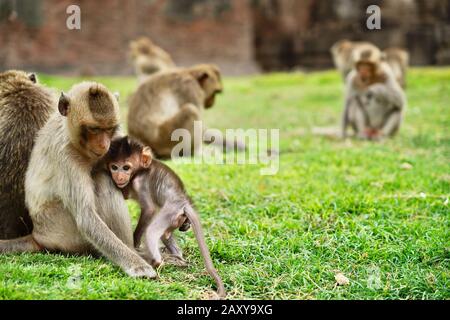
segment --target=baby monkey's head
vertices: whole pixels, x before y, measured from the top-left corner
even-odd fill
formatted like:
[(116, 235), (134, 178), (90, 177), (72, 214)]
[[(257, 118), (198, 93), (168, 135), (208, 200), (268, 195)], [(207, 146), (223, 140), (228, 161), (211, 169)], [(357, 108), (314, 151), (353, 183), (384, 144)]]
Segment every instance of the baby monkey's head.
[(150, 148), (144, 146), (138, 142), (131, 139), (127, 136), (113, 140), (105, 160), (107, 168), (111, 174), (113, 180), (117, 187), (121, 189), (126, 187), (130, 182), (138, 171), (149, 168), (152, 161), (152, 153)]

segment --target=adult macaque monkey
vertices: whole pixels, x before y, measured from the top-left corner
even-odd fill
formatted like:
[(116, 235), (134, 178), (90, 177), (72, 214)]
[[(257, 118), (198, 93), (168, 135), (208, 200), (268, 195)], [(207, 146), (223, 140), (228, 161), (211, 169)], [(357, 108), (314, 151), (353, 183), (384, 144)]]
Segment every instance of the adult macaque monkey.
[(171, 57), (168, 53), (161, 48), (155, 45), (148, 37), (142, 37), (130, 43), (130, 54), (135, 70), (135, 72), (141, 82), (147, 77), (155, 73), (169, 70), (175, 68), (176, 66)]
[(12, 239), (30, 234), (32, 230), (32, 222), (25, 204), (25, 176), (36, 134), (44, 125), (55, 108), (55, 100), (52, 92), (37, 83), (37, 78), (35, 74), (12, 70), (0, 74), (0, 197), (0, 239)]
[[(209, 250), (206, 244), (200, 221), (196, 212), (180, 178), (167, 166), (157, 160), (152, 160), (152, 153), (150, 148), (124, 137), (113, 141), (109, 152), (104, 161), (117, 187), (123, 190), (124, 195), (130, 195), (134, 200), (138, 201), (141, 207), (141, 213), (135, 233), (135, 240), (137, 245), (145, 231), (145, 247), (149, 254), (151, 263), (156, 267), (162, 263), (162, 258), (158, 246), (160, 238), (171, 254), (176, 256), (183, 260), (182, 254), (172, 234), (175, 229), (184, 227), (188, 220), (191, 224), (207, 269), (211, 276), (216, 282), (218, 289), (218, 296), (225, 297), (225, 289), (221, 279), (213, 265)], [(155, 208), (160, 208), (157, 214)]]
[(406, 76), (409, 65), (409, 54), (406, 50), (399, 48), (388, 48), (383, 51), (384, 59), (389, 65), (393, 72), (396, 79), (403, 89), (407, 88), (406, 87)]
[(344, 80), (353, 68), (355, 63), (354, 58), (354, 50), (378, 50), (378, 48), (373, 44), (369, 42), (354, 42), (347, 40), (340, 40), (332, 46), (330, 50), (333, 58), (334, 63), (336, 67), (341, 73)]
[(382, 55), (378, 49), (374, 50), (363, 49), (354, 51), (355, 68), (347, 77), (345, 108), (342, 121), (342, 137), (347, 138), (347, 127), (351, 126), (359, 138), (364, 139), (377, 140), (394, 135), (398, 130), (401, 124), (403, 114), (406, 104), (406, 99), (403, 91), (396, 80), (394, 75), (391, 69), (387, 63), (381, 61)]
[(84, 82), (73, 87), (67, 95), (63, 93), (59, 100), (58, 107), (59, 113), (55, 112), (38, 134), (26, 175), (25, 186), (26, 202), (34, 227), (31, 235), (13, 240), (0, 241), (0, 252), (32, 252), (44, 250), (72, 253), (101, 253), (118, 265), (129, 275), (135, 277), (145, 276), (151, 278), (157, 277), (154, 269), (133, 250), (131, 223), (126, 204), (121, 193), (117, 189), (107, 174), (103, 172), (93, 172), (94, 165), (108, 152), (111, 140), (119, 126), (119, 107), (117, 99), (102, 85), (96, 83)]
[[(189, 68), (175, 70), (154, 75), (141, 84), (135, 94), (131, 97), (128, 116), (128, 128), (130, 136), (151, 147), (157, 158), (170, 158), (173, 148), (180, 142), (171, 140), (172, 132), (177, 129), (187, 129), (193, 138), (190, 145), (183, 148), (191, 151), (191, 155), (196, 154), (198, 145), (194, 140), (200, 138), (194, 136), (194, 121), (200, 121), (204, 109), (211, 108), (214, 104), (216, 95), (222, 92), (223, 88), (219, 69), (214, 65), (199, 65)], [(235, 141), (229, 142), (225, 141), (215, 141), (213, 142), (228, 149), (236, 147), (239, 151), (245, 149), (245, 144)], [(205, 129), (205, 143), (211, 143), (208, 138), (208, 129)]]

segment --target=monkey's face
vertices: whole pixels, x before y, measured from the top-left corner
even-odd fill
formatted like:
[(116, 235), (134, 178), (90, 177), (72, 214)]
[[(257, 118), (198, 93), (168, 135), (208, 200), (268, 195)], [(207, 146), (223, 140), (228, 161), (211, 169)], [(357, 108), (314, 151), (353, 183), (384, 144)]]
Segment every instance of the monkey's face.
[(108, 152), (112, 139), (116, 132), (119, 126), (119, 110), (118, 97), (109, 92), (105, 87), (97, 83), (92, 83), (87, 82), (76, 85), (72, 88), (68, 95), (62, 93), (58, 105), (58, 109), (61, 115), (67, 118), (67, 125), (69, 137), (72, 145), (76, 150), (90, 162), (96, 162)]
[(117, 187), (121, 189), (126, 187), (130, 182), (138, 171), (142, 169), (147, 169), (150, 167), (152, 160), (152, 153), (150, 147), (134, 146), (130, 145), (127, 136), (118, 140), (113, 141), (113, 145), (109, 151), (109, 159), (111, 159), (108, 164), (108, 168), (111, 174), (113, 180)]
[(103, 157), (108, 151), (113, 137), (117, 129), (117, 126), (108, 127), (110, 126), (103, 127), (98, 125), (81, 125), (81, 145), (85, 146), (86, 155), (93, 160), (97, 160)]
[(117, 187), (121, 189), (125, 188), (129, 183), (133, 175), (133, 172), (136, 170), (134, 160), (128, 160), (126, 161), (121, 161), (111, 162), (109, 165), (109, 169), (111, 173), (112, 178)]
[(369, 83), (372, 79), (374, 76), (375, 71), (374, 69), (374, 65), (370, 63), (362, 62), (357, 65), (357, 69), (358, 75), (363, 83)]
[(203, 89), (205, 93), (205, 108), (211, 108), (214, 104), (216, 95), (223, 92), (223, 87), (221, 79), (221, 75), (219, 69), (216, 67), (211, 65), (211, 66), (204, 67), (204, 73), (202, 77), (200, 82)]

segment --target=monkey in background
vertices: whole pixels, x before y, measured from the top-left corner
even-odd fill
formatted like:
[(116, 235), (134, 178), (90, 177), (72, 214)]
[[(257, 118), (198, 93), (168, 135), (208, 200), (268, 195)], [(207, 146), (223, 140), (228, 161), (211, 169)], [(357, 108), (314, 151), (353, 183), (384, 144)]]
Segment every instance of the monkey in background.
[[(194, 121), (201, 121), (203, 110), (211, 108), (214, 104), (216, 95), (221, 93), (223, 89), (220, 72), (217, 66), (206, 64), (183, 69), (179, 69), (157, 74), (144, 81), (130, 98), (128, 118), (128, 130), (130, 136), (151, 147), (156, 157), (162, 159), (171, 158), (172, 150), (180, 142), (171, 140), (172, 132), (177, 129), (186, 129), (191, 133), (191, 137), (198, 138), (194, 136)], [(205, 143), (212, 143), (231, 149), (245, 150), (245, 144), (237, 141), (207, 141), (208, 129), (205, 129)], [(196, 154), (198, 145), (192, 138), (191, 145), (185, 146), (185, 150), (191, 150), (191, 155)]]
[(130, 43), (130, 54), (135, 70), (135, 72), (141, 82), (147, 77), (158, 72), (166, 71), (175, 68), (176, 66), (169, 54), (161, 48), (157, 46), (147, 37), (142, 37)]
[(378, 50), (378, 48), (373, 44), (369, 42), (355, 42), (348, 40), (340, 40), (331, 47), (330, 51), (332, 55), (334, 63), (336, 67), (341, 73), (344, 81), (353, 68), (355, 63), (353, 59), (355, 50)]
[(117, 189), (107, 174), (101, 171), (95, 171), (94, 167), (109, 150), (110, 143), (119, 127), (119, 106), (117, 98), (99, 83), (84, 82), (72, 87), (68, 94), (61, 94), (58, 104), (58, 111), (53, 114), (38, 134), (31, 156), (25, 179), (25, 199), (34, 227), (31, 235), (11, 240), (0, 240), (0, 252), (36, 252), (44, 250), (80, 254), (102, 254), (122, 268), (129, 276), (155, 278), (157, 273), (133, 248), (131, 222), (126, 204), (121, 192)]
[(387, 62), (391, 68), (393, 72), (396, 79), (402, 88), (405, 89), (406, 87), (406, 76), (409, 65), (409, 53), (405, 50), (400, 48), (396, 48), (388, 48), (383, 51), (383, 60)]
[(25, 175), (37, 132), (42, 128), (55, 108), (56, 100), (51, 91), (39, 84), (35, 74), (12, 70), (0, 74), (0, 197), (0, 239), (9, 239), (24, 236), (31, 233), (33, 226), (27, 209), (25, 205)]
[(354, 51), (354, 58), (355, 64), (354, 68), (348, 76), (346, 80), (346, 93), (345, 106), (342, 118), (342, 137), (346, 139), (348, 126), (352, 127), (357, 137), (362, 139), (377, 140), (392, 136), (397, 132), (401, 124), (404, 110), (406, 106), (406, 98), (402, 89), (398, 83), (390, 67), (387, 63), (382, 61), (382, 53), (377, 49), (372, 50), (366, 49)]
[(226, 296), (224, 285), (213, 264), (204, 236), (200, 220), (185, 189), (182, 181), (174, 171), (160, 161), (152, 159), (151, 149), (125, 137), (114, 140), (111, 144), (110, 150), (104, 160), (105, 165), (117, 187), (121, 189), (126, 198), (129, 194), (133, 200), (138, 201), (141, 207), (141, 213), (135, 233), (135, 245), (139, 245), (142, 236), (145, 232), (145, 249), (153, 266), (157, 267), (163, 262), (158, 245), (160, 238), (169, 251), (173, 255), (184, 261), (182, 254), (172, 234), (175, 229), (184, 227), (187, 222), (192, 223), (194, 233), (208, 272), (216, 282), (218, 289), (218, 294), (221, 298)]

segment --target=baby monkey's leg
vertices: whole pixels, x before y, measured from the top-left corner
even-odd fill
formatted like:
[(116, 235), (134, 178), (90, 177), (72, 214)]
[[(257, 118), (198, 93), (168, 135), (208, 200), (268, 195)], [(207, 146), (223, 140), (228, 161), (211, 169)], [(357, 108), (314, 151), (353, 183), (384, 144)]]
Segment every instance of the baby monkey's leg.
[(135, 248), (139, 247), (141, 243), (141, 239), (153, 216), (155, 211), (152, 207), (152, 209), (148, 208), (141, 208), (141, 212), (138, 223), (135, 230), (134, 235), (134, 244)]
[(160, 238), (170, 253), (182, 259), (181, 251), (178, 246), (175, 239), (172, 234), (173, 230), (180, 227), (184, 223), (184, 219), (180, 220), (175, 218), (182, 216), (178, 213), (184, 209), (180, 205), (164, 205), (159, 212), (153, 219), (145, 232), (146, 234), (146, 245), (152, 265), (158, 267), (162, 262), (162, 257), (158, 246)]
[(176, 239), (172, 233), (171, 233), (169, 237), (169, 238), (162, 237), (161, 239), (167, 250), (168, 254), (164, 255), (163, 256), (165, 262), (179, 267), (184, 267), (188, 266), (188, 265), (187, 261), (183, 258), (183, 254), (176, 241)]
[(134, 240), (134, 244), (135, 248), (139, 247), (141, 243), (141, 239), (145, 231), (149, 225), (154, 215), (156, 210), (155, 205), (150, 195), (151, 193), (149, 184), (146, 180), (147, 176), (137, 177), (133, 180), (133, 188), (136, 192), (138, 196), (138, 200), (141, 210), (140, 217), (133, 236)]

